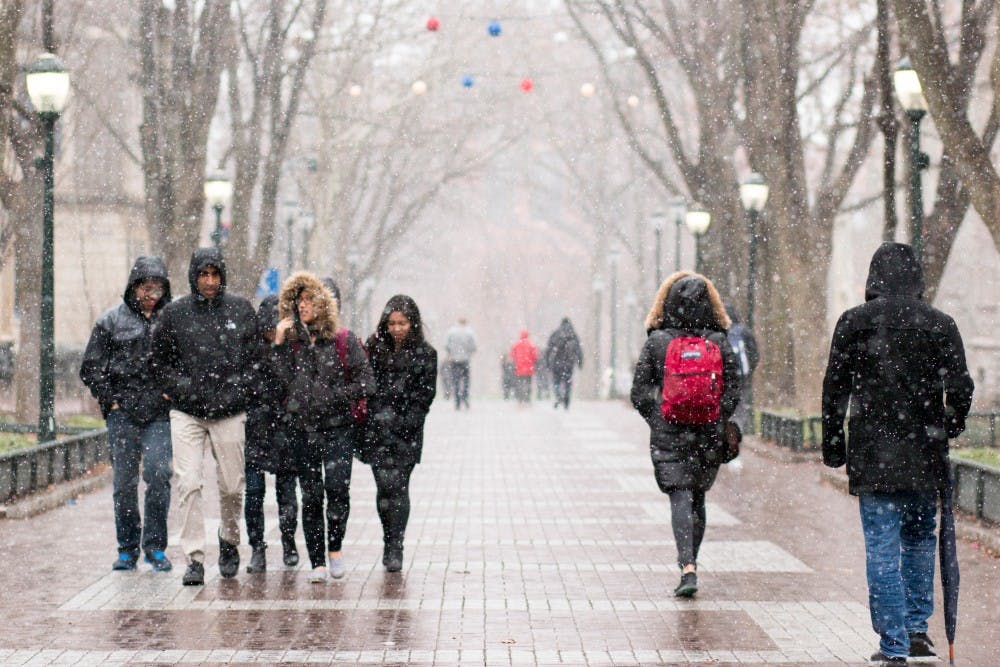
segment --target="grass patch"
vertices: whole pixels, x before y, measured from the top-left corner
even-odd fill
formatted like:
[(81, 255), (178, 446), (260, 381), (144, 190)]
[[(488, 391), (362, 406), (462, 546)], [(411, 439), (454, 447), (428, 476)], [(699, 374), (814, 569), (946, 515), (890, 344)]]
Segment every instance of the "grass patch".
[(28, 434), (6, 433), (0, 432), (0, 453), (11, 451), (36, 444), (36, 438), (34, 434)]
[(952, 454), (957, 457), (976, 462), (1000, 468), (1000, 449), (986, 448), (962, 448), (952, 450)]
[(57, 423), (61, 425), (91, 429), (99, 429), (104, 427), (105, 423), (103, 419), (87, 415), (71, 415), (58, 419)]

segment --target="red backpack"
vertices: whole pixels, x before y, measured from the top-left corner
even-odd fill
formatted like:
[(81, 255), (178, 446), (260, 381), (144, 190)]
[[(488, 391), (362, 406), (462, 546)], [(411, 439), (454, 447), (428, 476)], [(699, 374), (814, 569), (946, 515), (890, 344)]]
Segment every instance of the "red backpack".
[(669, 344), (665, 355), (661, 407), (663, 418), (672, 423), (699, 425), (711, 423), (719, 419), (723, 386), (723, 363), (721, 350), (718, 345), (702, 337), (674, 337)]

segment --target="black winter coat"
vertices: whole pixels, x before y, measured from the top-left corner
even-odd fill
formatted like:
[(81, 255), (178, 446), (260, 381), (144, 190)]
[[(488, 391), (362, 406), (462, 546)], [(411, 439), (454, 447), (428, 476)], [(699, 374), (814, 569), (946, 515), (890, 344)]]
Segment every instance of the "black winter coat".
[[(844, 312), (835, 327), (823, 389), (823, 463), (834, 468), (846, 463), (851, 494), (938, 490), (948, 484), (948, 440), (962, 433), (971, 404), (974, 385), (967, 369), (962, 340), (954, 320), (921, 300), (924, 287), (921, 269), (911, 246), (885, 242), (873, 255), (866, 290), (866, 303)], [(845, 439), (844, 424), (850, 404), (849, 437)]]
[[(708, 490), (714, 482), (725, 446), (722, 439), (724, 424), (732, 415), (739, 400), (740, 384), (738, 361), (721, 326), (716, 323), (724, 313), (715, 313), (703, 280), (693, 277), (677, 282), (670, 291), (666, 302), (663, 328), (650, 331), (636, 366), (631, 393), (631, 402), (650, 427), (650, 451), (660, 488), (665, 492), (676, 489)], [(703, 425), (687, 425), (668, 422), (662, 417), (661, 409), (664, 362), (669, 342), (679, 336), (701, 336), (719, 346), (723, 360), (723, 390), (719, 422)]]
[(568, 319), (564, 319), (556, 330), (550, 335), (546, 349), (545, 360), (554, 380), (565, 380), (571, 378), (575, 367), (582, 366), (583, 357), (579, 339), (574, 329)]
[[(151, 375), (148, 364), (150, 355), (153, 323), (171, 299), (166, 267), (160, 258), (143, 256), (137, 259), (130, 273), (122, 303), (106, 311), (95, 324), (85, 351), (80, 370), (81, 379), (98, 401), (103, 415), (106, 419), (114, 403), (135, 423), (144, 424), (168, 418), (169, 404), (163, 397), (160, 385)], [(149, 320), (144, 316), (135, 295), (135, 289), (142, 281), (156, 278), (164, 282), (165, 292), (154, 308), (152, 316)]]
[[(254, 381), (254, 365), (260, 354), (260, 339), (257, 334), (254, 309), (246, 298), (226, 294), (226, 269), (221, 253), (215, 248), (203, 248), (193, 251), (189, 270), (191, 294), (176, 300), (164, 309), (153, 330), (152, 366), (163, 389), (176, 409), (201, 419), (220, 419), (247, 411)], [(198, 293), (196, 282), (198, 273), (207, 266), (215, 266), (221, 274), (222, 288), (214, 298), (207, 299)]]
[(437, 371), (437, 351), (426, 342), (397, 351), (373, 336), (367, 343), (375, 377), (376, 393), (369, 402), (369, 416), (364, 445), (358, 456), (362, 461), (377, 466), (413, 466), (421, 461), (424, 423), (436, 393)]

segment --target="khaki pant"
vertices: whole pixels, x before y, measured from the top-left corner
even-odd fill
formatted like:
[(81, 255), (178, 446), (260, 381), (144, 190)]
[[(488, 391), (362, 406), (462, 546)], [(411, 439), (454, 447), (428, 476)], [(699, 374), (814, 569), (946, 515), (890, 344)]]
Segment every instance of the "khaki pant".
[(217, 420), (201, 419), (177, 410), (170, 410), (170, 417), (176, 487), (179, 494), (179, 509), (181, 516), (181, 546), (190, 561), (204, 562), (205, 534), (202, 491), (203, 487), (203, 463), (206, 445), (216, 461), (220, 506), (220, 522), (219, 537), (232, 544), (240, 544), (240, 522), (245, 481), (244, 468), (245, 413)]

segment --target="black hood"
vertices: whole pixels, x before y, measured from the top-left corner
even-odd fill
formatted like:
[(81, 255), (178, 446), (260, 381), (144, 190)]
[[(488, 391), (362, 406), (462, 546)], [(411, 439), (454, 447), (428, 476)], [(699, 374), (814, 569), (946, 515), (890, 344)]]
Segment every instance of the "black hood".
[(123, 294), (123, 300), (131, 308), (137, 312), (142, 312), (135, 295), (135, 289), (141, 283), (147, 280), (154, 279), (161, 280), (164, 284), (165, 290), (163, 295), (154, 308), (154, 312), (159, 310), (171, 301), (170, 283), (168, 277), (166, 266), (161, 258), (153, 256), (139, 256), (135, 262), (131, 270), (126, 288)]
[(278, 299), (278, 295), (269, 295), (261, 301), (258, 307), (256, 315), (257, 331), (262, 334), (265, 331), (275, 329), (279, 321)]
[(199, 294), (197, 287), (197, 278), (200, 271), (209, 266), (213, 266), (217, 268), (220, 274), (220, 288), (216, 300), (224, 295), (227, 283), (225, 262), (220, 249), (214, 248), (198, 248), (192, 254), (188, 274), (191, 293), (197, 299), (203, 301), (207, 300)]
[(664, 326), (672, 328), (693, 330), (702, 329), (718, 329), (718, 325), (707, 284), (702, 277), (694, 275), (689, 275), (681, 278), (672, 285), (668, 293), (664, 307)]
[(561, 321), (558, 328), (560, 333), (564, 336), (571, 337), (577, 336), (575, 330), (568, 317), (564, 317)]
[(865, 295), (867, 301), (883, 296), (902, 296), (920, 299), (923, 295), (924, 289), (923, 272), (912, 246), (906, 244), (885, 242), (876, 250), (871, 260)]

